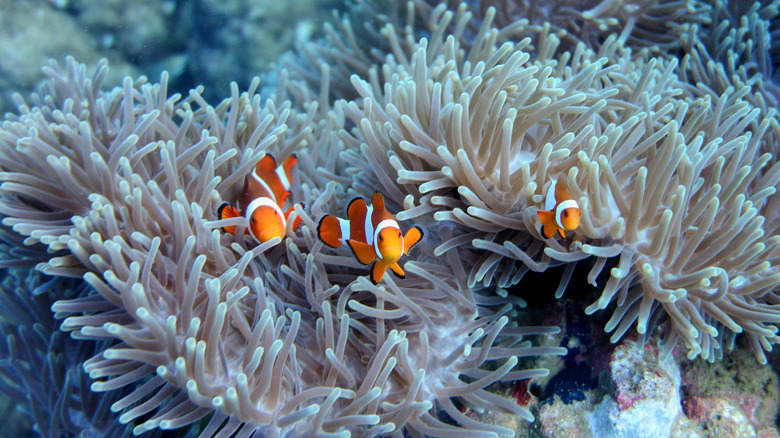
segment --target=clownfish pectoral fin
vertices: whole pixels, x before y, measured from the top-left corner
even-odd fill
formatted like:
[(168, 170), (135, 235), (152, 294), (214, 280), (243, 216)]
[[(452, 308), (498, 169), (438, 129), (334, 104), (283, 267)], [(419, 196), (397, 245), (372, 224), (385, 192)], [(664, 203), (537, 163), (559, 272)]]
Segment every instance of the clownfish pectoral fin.
[(365, 201), (362, 197), (357, 197), (352, 200), (349, 204), (346, 211), (347, 219), (351, 221), (356, 218), (363, 221), (367, 212), (367, 206)]
[(422, 228), (415, 226), (407, 231), (403, 239), (404, 241), (404, 254), (408, 255), (409, 250), (422, 239), (423, 235)]
[(557, 227), (557, 230), (561, 236), (561, 237), (565, 239), (566, 238), (564, 229), (559, 227)]
[(370, 263), (377, 258), (375, 251), (373, 246), (365, 243), (354, 240), (349, 240), (348, 243), (350, 247), (353, 251), (355, 255), (359, 262), (365, 265)]
[[(225, 202), (219, 207), (217, 211), (217, 215), (218, 219), (225, 219), (237, 217), (241, 216), (236, 208), (229, 204), (230, 203)], [(229, 226), (227, 227), (223, 227), (222, 230), (227, 233), (234, 234), (236, 230), (236, 226)]]
[(334, 248), (339, 248), (342, 244), (341, 226), (338, 217), (331, 215), (325, 215), (320, 221), (317, 228), (319, 238), (327, 245)]
[(379, 192), (374, 192), (372, 196), (372, 206), (374, 207), (375, 211), (381, 211), (385, 209), (385, 205), (383, 195)]
[(538, 210), (537, 213), (539, 219), (542, 224), (553, 223), (555, 222), (554, 214), (552, 211), (542, 210)]
[(371, 282), (375, 285), (379, 283), (382, 279), (386, 270), (387, 266), (383, 263), (378, 261), (371, 265), (371, 271), (370, 278)]
[(403, 270), (398, 263), (394, 263), (394, 264), (389, 265), (389, 267), (394, 274), (398, 277), (402, 279), (403, 279), (405, 278), (405, 274)]
[(275, 158), (270, 154), (266, 153), (258, 162), (256, 168), (259, 175), (270, 173), (275, 171), (277, 167)]

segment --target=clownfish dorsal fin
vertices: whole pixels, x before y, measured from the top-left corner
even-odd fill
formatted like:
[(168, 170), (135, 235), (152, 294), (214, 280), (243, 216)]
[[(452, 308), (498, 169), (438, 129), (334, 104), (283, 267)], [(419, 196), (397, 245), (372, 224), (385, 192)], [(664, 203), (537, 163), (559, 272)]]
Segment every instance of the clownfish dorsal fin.
[(291, 173), (292, 169), (297, 162), (297, 155), (295, 154), (291, 154), (283, 163), (282, 167), (289, 181), (292, 181), (292, 175)]
[(277, 202), (279, 206), (283, 206), (285, 202), (285, 201), (291, 194), (292, 193), (288, 190), (284, 192), (283, 193), (280, 198)]
[(353, 251), (355, 255), (359, 262), (365, 265), (370, 263), (376, 259), (376, 253), (373, 246), (359, 241), (353, 240), (349, 240), (348, 243), (350, 247)]
[(267, 174), (267, 173), (275, 171), (277, 166), (275, 158), (270, 154), (266, 153), (260, 160), (257, 164), (256, 168), (259, 175)]
[(365, 200), (361, 197), (357, 197), (352, 200), (349, 204), (346, 212), (348, 220), (363, 220), (367, 211), (367, 206)]
[(404, 242), (404, 254), (408, 255), (409, 250), (422, 239), (423, 235), (422, 229), (418, 226), (414, 226), (413, 228), (409, 229), (403, 238)]
[(562, 202), (566, 200), (573, 199), (573, 197), (567, 187), (564, 181), (555, 185), (555, 197), (558, 203)]
[(384, 201), (383, 196), (380, 192), (374, 192), (372, 196), (372, 205), (374, 209), (374, 211), (384, 211), (385, 209), (385, 205)]

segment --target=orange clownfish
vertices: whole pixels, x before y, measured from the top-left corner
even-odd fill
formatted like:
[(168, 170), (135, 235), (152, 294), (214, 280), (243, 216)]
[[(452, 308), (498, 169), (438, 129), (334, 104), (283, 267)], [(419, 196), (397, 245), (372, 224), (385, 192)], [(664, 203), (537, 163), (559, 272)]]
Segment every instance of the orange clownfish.
[(553, 237), (556, 231), (565, 239), (565, 230), (573, 231), (579, 226), (581, 215), (581, 211), (577, 202), (572, 196), (568, 189), (562, 184), (557, 184), (557, 180), (552, 180), (550, 187), (548, 189), (545, 202), (545, 210), (539, 210), (537, 213), (542, 225), (541, 233), (547, 238)]
[(358, 197), (352, 200), (347, 208), (347, 220), (331, 215), (327, 215), (322, 218), (318, 226), (318, 235), (326, 245), (336, 248), (346, 242), (353, 251), (356, 257), (362, 264), (366, 265), (376, 260), (372, 266), (370, 278), (373, 284), (377, 284), (382, 279), (387, 268), (399, 277), (404, 278), (405, 274), (398, 262), (402, 255), (408, 254), (409, 250), (423, 237), (422, 230), (416, 226), (412, 228), (403, 236), (400, 228), (393, 215), (386, 210), (383, 196), (376, 191), (372, 197), (372, 205), (368, 206), (363, 198)]
[[(291, 171), (297, 161), (297, 157), (293, 154), (284, 161), (282, 165), (277, 167), (275, 159), (267, 153), (258, 163), (255, 169), (247, 176), (240, 205), (244, 212), (243, 216), (239, 209), (227, 203), (222, 204), (219, 208), (217, 214), (219, 219), (231, 218), (244, 216), (247, 221), (246, 233), (251, 235), (258, 243), (264, 243), (275, 237), (285, 237), (287, 220), (294, 207), (291, 207), (284, 213), (281, 209), (290, 192), (292, 178)], [(236, 225), (222, 228), (225, 232), (235, 233)], [(297, 218), (293, 224), (293, 230), (297, 229), (301, 222), (301, 218)]]

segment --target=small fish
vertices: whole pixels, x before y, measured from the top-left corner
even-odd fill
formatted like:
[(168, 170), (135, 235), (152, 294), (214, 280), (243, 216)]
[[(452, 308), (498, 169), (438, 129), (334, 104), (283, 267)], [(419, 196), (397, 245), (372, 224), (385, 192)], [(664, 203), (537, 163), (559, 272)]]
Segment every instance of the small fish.
[(404, 278), (405, 274), (398, 262), (402, 255), (406, 255), (412, 247), (421, 240), (423, 233), (421, 229), (416, 226), (412, 228), (403, 236), (400, 228), (393, 215), (386, 210), (383, 197), (379, 192), (375, 192), (372, 197), (372, 205), (368, 206), (363, 198), (358, 197), (352, 200), (347, 208), (347, 220), (331, 215), (327, 215), (322, 218), (318, 226), (318, 234), (321, 240), (330, 247), (337, 248), (346, 242), (353, 251), (356, 257), (362, 264), (367, 265), (373, 261), (370, 278), (373, 284), (377, 284), (382, 279), (387, 268), (399, 277)]
[[(223, 219), (244, 216), (247, 221), (246, 233), (251, 235), (258, 243), (263, 243), (275, 237), (285, 237), (287, 220), (294, 207), (290, 207), (285, 213), (281, 209), (290, 193), (292, 177), (291, 172), (298, 158), (293, 154), (284, 161), (282, 165), (277, 167), (275, 158), (267, 153), (258, 163), (254, 171), (247, 175), (242, 198), (239, 205), (245, 213), (241, 214), (239, 209), (226, 202), (219, 207), (217, 214), (219, 219)], [(224, 232), (235, 233), (236, 225), (222, 228)], [(297, 218), (293, 224), (293, 230), (297, 229), (301, 222), (301, 218)]]
[(541, 233), (547, 238), (553, 237), (556, 231), (565, 239), (565, 230), (571, 231), (576, 229), (579, 225), (581, 216), (581, 211), (578, 204), (564, 184), (557, 184), (557, 180), (552, 180), (551, 184), (547, 192), (545, 204), (545, 210), (539, 210), (537, 213), (542, 225)]

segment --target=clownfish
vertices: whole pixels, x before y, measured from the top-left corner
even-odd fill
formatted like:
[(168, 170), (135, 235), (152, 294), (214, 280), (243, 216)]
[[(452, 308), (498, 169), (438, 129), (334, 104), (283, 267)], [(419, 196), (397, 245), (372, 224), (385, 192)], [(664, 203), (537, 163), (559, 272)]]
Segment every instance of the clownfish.
[(554, 236), (556, 231), (565, 239), (565, 230), (571, 231), (576, 229), (579, 225), (581, 216), (581, 211), (577, 202), (566, 187), (562, 184), (557, 184), (557, 180), (552, 180), (550, 187), (548, 189), (545, 202), (545, 210), (540, 210), (536, 212), (542, 225), (541, 232), (546, 238), (550, 238)]
[(375, 192), (372, 197), (372, 205), (368, 206), (363, 198), (358, 197), (352, 200), (346, 209), (347, 219), (343, 219), (332, 215), (326, 215), (320, 221), (317, 229), (320, 239), (330, 247), (337, 248), (346, 242), (350, 246), (359, 262), (366, 265), (372, 262), (370, 279), (374, 285), (382, 279), (387, 267), (400, 278), (405, 278), (405, 274), (398, 262), (402, 255), (406, 255), (413, 246), (421, 240), (424, 232), (417, 226), (413, 227), (403, 235), (400, 228), (393, 215), (386, 210), (383, 197), (379, 192)]
[[(222, 204), (217, 211), (218, 219), (224, 219), (244, 216), (247, 222), (246, 233), (251, 235), (258, 243), (264, 243), (275, 237), (285, 237), (287, 220), (294, 207), (290, 207), (285, 213), (281, 209), (290, 192), (292, 178), (291, 172), (298, 158), (293, 154), (284, 161), (282, 165), (277, 167), (275, 158), (267, 153), (257, 164), (256, 168), (246, 177), (243, 193), (239, 206), (245, 211), (242, 215), (239, 209), (227, 203)], [(236, 226), (223, 227), (223, 231), (235, 234)], [(297, 218), (293, 224), (293, 230), (297, 229), (301, 222), (301, 218)]]

